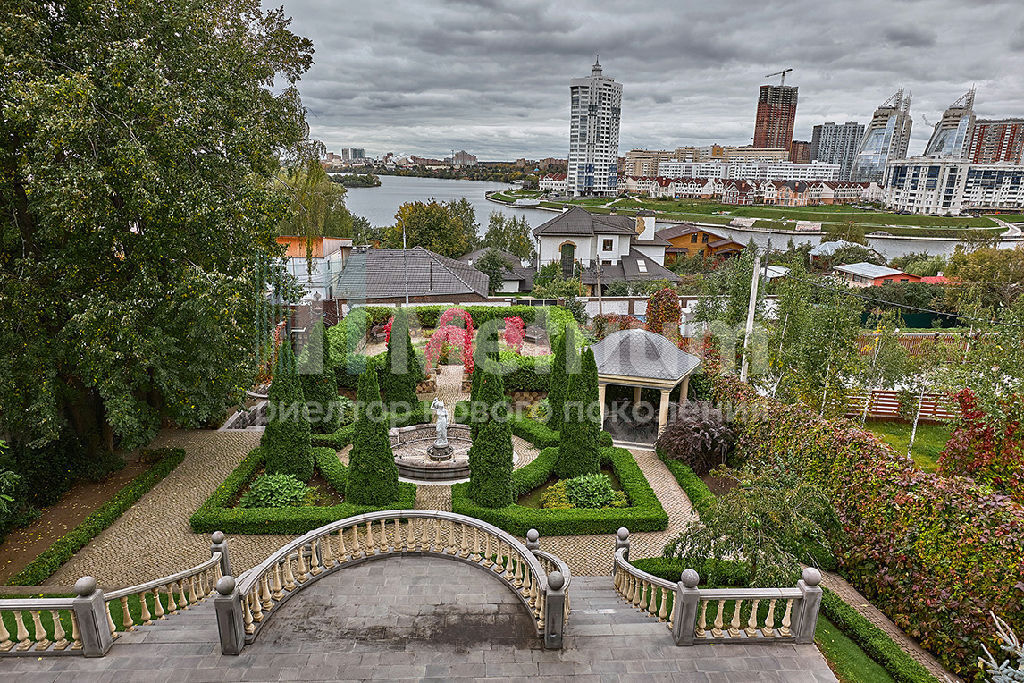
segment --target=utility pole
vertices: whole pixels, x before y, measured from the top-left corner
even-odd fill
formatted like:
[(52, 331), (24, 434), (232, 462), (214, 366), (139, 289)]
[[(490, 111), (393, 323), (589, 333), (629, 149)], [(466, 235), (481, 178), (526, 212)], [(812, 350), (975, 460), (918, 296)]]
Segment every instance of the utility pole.
[(409, 273), (407, 258), (408, 260), (406, 229), (403, 223), (403, 257), (404, 269), (405, 291), (405, 303), (407, 307), (409, 304), (409, 288), (408, 271)]
[(752, 272), (752, 276), (748, 309), (743, 346), (743, 356), (740, 379), (743, 383), (747, 379), (749, 368), (749, 350), (750, 339), (752, 335), (755, 311), (757, 301), (760, 273), (760, 254), (756, 252)]

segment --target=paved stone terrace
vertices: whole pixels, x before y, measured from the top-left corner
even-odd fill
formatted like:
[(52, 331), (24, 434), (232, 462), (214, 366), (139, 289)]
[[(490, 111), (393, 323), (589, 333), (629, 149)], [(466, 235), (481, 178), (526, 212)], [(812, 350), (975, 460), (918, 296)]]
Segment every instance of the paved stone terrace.
[(544, 651), (521, 604), (498, 578), (477, 568), (444, 559), (405, 557), (369, 562), (332, 574), (305, 589), (272, 614), (256, 641), (238, 656), (220, 656), (211, 600), (155, 624), (121, 636), (105, 658), (64, 657), (0, 659), (0, 677), (25, 681), (168, 681), (367, 680), (444, 680), (459, 679), (528, 681), (533, 679), (616, 681), (782, 681), (793, 683), (837, 680), (813, 645), (707, 645), (676, 647), (666, 626), (624, 604), (615, 595), (609, 577), (574, 579), (571, 589), (573, 607), (562, 651)]

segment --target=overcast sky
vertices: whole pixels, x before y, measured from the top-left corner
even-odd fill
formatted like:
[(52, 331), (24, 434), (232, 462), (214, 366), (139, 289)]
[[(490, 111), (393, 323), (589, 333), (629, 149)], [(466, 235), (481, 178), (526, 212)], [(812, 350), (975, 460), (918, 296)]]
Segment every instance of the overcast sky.
[(462, 147), (485, 160), (566, 156), (568, 144), (569, 78), (587, 75), (597, 52), (606, 74), (624, 85), (619, 154), (636, 147), (671, 148), (683, 145), (750, 144), (758, 89), (769, 72), (792, 67), (786, 83), (800, 86), (795, 138), (809, 140), (812, 126), (827, 120), (867, 122), (876, 106), (901, 85), (913, 90), (913, 153), (921, 152), (933, 125), (944, 109), (974, 83), (979, 88), (975, 108), (980, 117), (1024, 116), (1024, 14), (1021, 0), (793, 0), (777, 3), (724, 0), (677, 1), (537, 0), (283, 0), (296, 32), (315, 41), (315, 64), (299, 84), (313, 135), (332, 149), (363, 146), (372, 157), (388, 152), (439, 157)]

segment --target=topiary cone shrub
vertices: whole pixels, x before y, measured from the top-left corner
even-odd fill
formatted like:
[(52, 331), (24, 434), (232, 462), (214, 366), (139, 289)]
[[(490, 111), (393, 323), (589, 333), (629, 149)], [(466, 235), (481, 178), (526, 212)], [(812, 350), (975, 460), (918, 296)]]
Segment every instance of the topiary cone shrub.
[(391, 448), (376, 372), (371, 368), (361, 374), (358, 382), (356, 407), (357, 418), (353, 427), (353, 438), (345, 496), (346, 502), (356, 504), (382, 506), (399, 498), (398, 471)]
[(266, 454), (266, 470), (268, 474), (290, 474), (305, 483), (313, 477), (314, 465), (310, 439), (311, 433), (310, 424), (306, 417), (305, 400), (297, 371), (296, 360), (289, 341), (285, 340), (282, 345), (274, 375), (268, 394), (268, 412), (269, 420), (261, 439), (261, 446)]
[(512, 490), (513, 450), (507, 405), (502, 378), (495, 365), (493, 360), (486, 360), (483, 366), (477, 366), (474, 374), (480, 373), (478, 389), (478, 403), (481, 409), (486, 410), (486, 416), (479, 425), (469, 453), (470, 477), (468, 495), (479, 505), (490, 508), (505, 507), (513, 502)]
[(340, 426), (342, 416), (335, 372), (335, 366), (330, 345), (327, 341), (326, 331), (322, 321), (318, 321), (311, 332), (309, 340), (299, 359), (299, 369), (306, 371), (299, 374), (306, 405), (308, 420), (313, 434), (333, 434)]
[(598, 444), (600, 408), (598, 404), (598, 377), (596, 363), (592, 349), (584, 350), (581, 366), (581, 372), (570, 376), (568, 393), (564, 404), (565, 416), (562, 423), (555, 474), (562, 480), (600, 472), (600, 453)]
[(556, 340), (555, 353), (550, 375), (548, 397), (550, 408), (550, 415), (547, 423), (549, 428), (560, 432), (565, 413), (565, 404), (569, 381), (569, 354), (575, 354), (575, 343), (572, 329), (573, 325), (567, 325), (563, 334)]
[(384, 401), (392, 411), (408, 411), (418, 403), (416, 387), (423, 376), (423, 370), (414, 351), (409, 331), (408, 313), (399, 308), (393, 319), (387, 345), (382, 389)]

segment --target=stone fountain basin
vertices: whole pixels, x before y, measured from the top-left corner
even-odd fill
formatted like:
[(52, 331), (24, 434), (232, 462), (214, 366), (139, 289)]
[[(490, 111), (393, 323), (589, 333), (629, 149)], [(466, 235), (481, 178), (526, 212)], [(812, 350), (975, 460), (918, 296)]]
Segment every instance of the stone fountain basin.
[[(433, 445), (436, 439), (436, 425), (431, 423), (391, 429), (389, 433), (390, 442), (400, 477), (405, 479), (425, 481), (452, 481), (469, 479), (470, 473), (468, 453), (472, 443), (469, 425), (450, 423), (448, 427), (448, 443), (454, 449), (451, 459), (441, 461), (433, 460), (428, 454), (429, 447)], [(514, 453), (514, 463), (519, 457)]]

